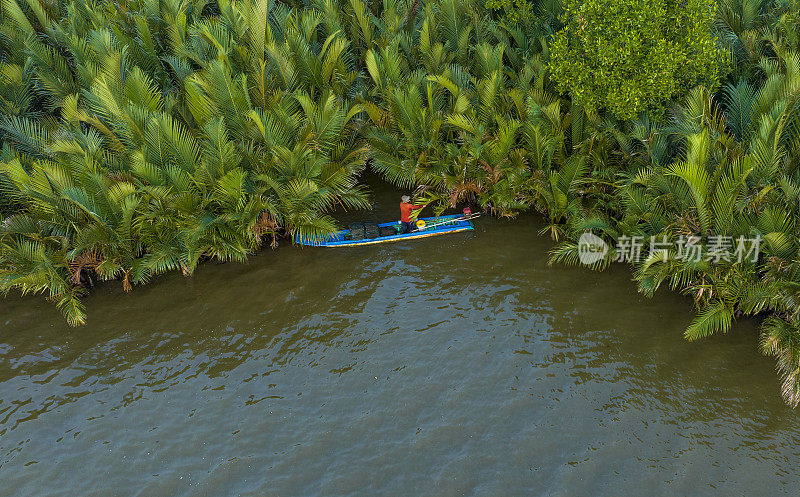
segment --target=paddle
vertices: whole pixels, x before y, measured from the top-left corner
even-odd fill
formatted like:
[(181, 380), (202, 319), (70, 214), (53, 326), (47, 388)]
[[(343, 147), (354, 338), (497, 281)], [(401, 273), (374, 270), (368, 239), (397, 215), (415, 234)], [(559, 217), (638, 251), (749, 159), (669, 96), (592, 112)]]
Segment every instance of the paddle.
[(438, 226), (454, 223), (462, 221), (471, 220), (480, 217), (480, 213), (474, 213), (476, 214), (471, 214), (460, 217), (428, 225), (415, 229), (415, 231), (421, 231)]

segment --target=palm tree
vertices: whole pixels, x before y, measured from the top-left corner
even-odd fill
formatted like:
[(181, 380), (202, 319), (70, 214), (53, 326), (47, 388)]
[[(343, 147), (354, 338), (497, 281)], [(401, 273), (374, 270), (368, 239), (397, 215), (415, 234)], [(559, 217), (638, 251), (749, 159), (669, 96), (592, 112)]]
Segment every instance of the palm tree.
[[(663, 283), (694, 297), (699, 313), (686, 331), (687, 339), (699, 339), (714, 333), (730, 331), (735, 315), (772, 314), (763, 327), (762, 350), (776, 357), (784, 379), (783, 393), (787, 401), (795, 406), (800, 398), (793, 367), (797, 355), (794, 324), (798, 306), (795, 294), (798, 248), (797, 238), (798, 200), (800, 178), (797, 101), (800, 88), (797, 54), (785, 50), (776, 61), (761, 63), (765, 81), (757, 90), (746, 80), (726, 85), (719, 94), (720, 105), (707, 90), (698, 87), (675, 112), (676, 122), (658, 132), (673, 134), (675, 147), (672, 164), (664, 160), (663, 146), (647, 162), (631, 161), (632, 168), (620, 174), (616, 196), (622, 200), (622, 206), (599, 203), (570, 222), (569, 239), (552, 250), (552, 262), (578, 263), (576, 237), (589, 229), (612, 240), (622, 234), (665, 241), (671, 247), (693, 237), (702, 247), (695, 257), (686, 258), (686, 252), (672, 247), (656, 250), (637, 263), (634, 275), (641, 292), (651, 296)], [(760, 256), (735, 259), (713, 257), (713, 241), (725, 238), (732, 240), (759, 240), (742, 246), (749, 252), (757, 242)], [(605, 267), (616, 254), (613, 249), (599, 267)], [(648, 146), (641, 132), (633, 129), (641, 145)]]
[(243, 260), (271, 236), (273, 246), (282, 232), (316, 237), (336, 230), (336, 222), (327, 212), (339, 207), (366, 208), (366, 192), (355, 183), (368, 154), (358, 131), (360, 107), (348, 101), (348, 92), (357, 75), (348, 54), (349, 40), (323, 23), (316, 9), (289, 11), (264, 1), (226, 6), (216, 14), (223, 23), (211, 23), (200, 2), (129, 3), (121, 7), (75, 1), (70, 7), (4, 0), (0, 97), (0, 137), (6, 142), (0, 167), (3, 206), (15, 205), (15, 212), (0, 225), (0, 289), (50, 293), (72, 324), (84, 322), (82, 275), (121, 280), (126, 291), (164, 271), (179, 269), (189, 275), (202, 259)]

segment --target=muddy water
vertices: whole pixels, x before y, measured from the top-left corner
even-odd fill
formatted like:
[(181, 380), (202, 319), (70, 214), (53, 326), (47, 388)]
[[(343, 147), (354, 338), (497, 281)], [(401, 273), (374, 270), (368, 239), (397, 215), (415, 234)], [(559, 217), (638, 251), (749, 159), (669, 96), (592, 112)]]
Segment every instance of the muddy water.
[[(192, 279), (172, 274), (124, 296), (117, 284), (105, 284), (86, 299), (91, 321), (81, 329), (68, 329), (51, 306), (37, 298), (0, 300), (0, 495), (16, 496), (441, 495), (796, 495), (800, 489), (800, 419), (781, 403), (772, 361), (756, 353), (757, 323), (741, 321), (730, 335), (690, 344), (681, 339), (691, 308), (686, 299), (663, 291), (651, 301), (638, 296), (624, 267), (601, 273), (545, 265), (550, 242), (536, 234), (542, 226), (534, 215), (510, 221), (480, 219), (474, 232), (391, 245), (346, 249), (303, 249), (287, 246), (255, 256), (248, 264), (204, 265)], [(394, 213), (394, 207), (375, 211), (377, 219)]]

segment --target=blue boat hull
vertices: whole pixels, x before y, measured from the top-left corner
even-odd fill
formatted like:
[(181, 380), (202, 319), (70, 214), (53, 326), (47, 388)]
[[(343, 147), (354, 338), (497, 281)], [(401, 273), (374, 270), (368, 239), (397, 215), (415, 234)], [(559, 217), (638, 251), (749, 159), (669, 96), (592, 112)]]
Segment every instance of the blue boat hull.
[[(318, 239), (308, 240), (296, 235), (295, 242), (302, 245), (313, 246), (342, 247), (368, 245), (423, 238), (472, 230), (474, 226), (470, 220), (456, 220), (463, 216), (457, 215), (448, 215), (448, 216), (421, 218), (428, 225), (436, 225), (431, 228), (415, 231), (410, 233), (385, 236), (371, 239), (353, 240), (347, 240), (350, 230), (340, 230), (325, 239)], [(378, 224), (379, 227), (398, 226), (398, 221)]]

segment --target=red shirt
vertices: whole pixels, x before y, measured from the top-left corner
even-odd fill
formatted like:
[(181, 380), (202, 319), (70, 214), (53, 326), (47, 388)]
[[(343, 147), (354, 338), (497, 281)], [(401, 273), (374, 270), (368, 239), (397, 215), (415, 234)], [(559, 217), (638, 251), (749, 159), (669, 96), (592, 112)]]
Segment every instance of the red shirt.
[(401, 222), (411, 222), (410, 218), (410, 214), (412, 210), (421, 208), (423, 206), (419, 206), (409, 203), (400, 203), (401, 217)]

